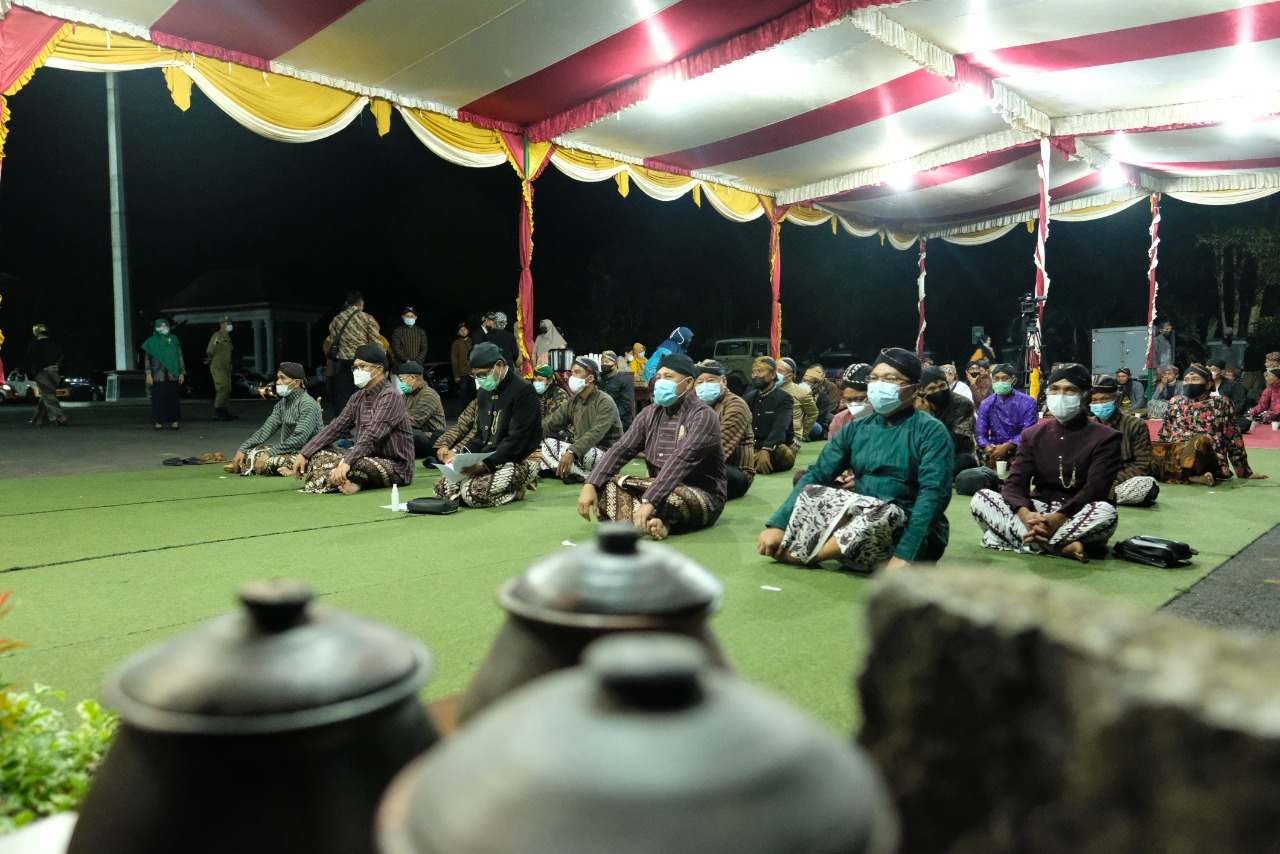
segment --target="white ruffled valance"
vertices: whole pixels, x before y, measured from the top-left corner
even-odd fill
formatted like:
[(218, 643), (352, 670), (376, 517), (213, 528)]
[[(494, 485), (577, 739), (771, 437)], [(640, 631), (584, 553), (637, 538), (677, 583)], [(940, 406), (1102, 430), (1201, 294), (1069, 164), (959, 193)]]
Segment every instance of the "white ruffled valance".
[(1203, 191), (1168, 191), (1168, 195), (1175, 199), (1190, 203), (1204, 205), (1233, 205), (1257, 200), (1268, 196), (1280, 191), (1280, 186), (1275, 187), (1239, 190)]
[(1250, 117), (1280, 113), (1280, 93), (1274, 92), (1259, 96), (1225, 97), (1220, 100), (1187, 103), (1155, 107), (1111, 111), (1058, 118), (1052, 121), (1052, 134), (1056, 136), (1083, 136), (1113, 132), (1192, 125), (1214, 124), (1244, 116)]
[(983, 231), (979, 233), (956, 234), (944, 235), (941, 239), (959, 246), (974, 246), (992, 242), (1002, 237), (1018, 226), (1021, 223), (1011, 223)]

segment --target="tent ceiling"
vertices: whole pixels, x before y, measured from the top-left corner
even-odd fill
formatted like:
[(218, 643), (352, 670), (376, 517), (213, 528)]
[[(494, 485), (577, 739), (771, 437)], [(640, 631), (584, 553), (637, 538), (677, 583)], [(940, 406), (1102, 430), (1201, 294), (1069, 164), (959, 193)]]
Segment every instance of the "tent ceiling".
[(992, 225), (1030, 215), (1037, 205), (1039, 137), (1050, 136), (1058, 153), (1049, 172), (1053, 200), (1078, 206), (1161, 190), (1200, 191), (1280, 189), (1280, 3), (1251, 0), (1165, 0), (1159, 3), (1118, 3), (1113, 0), (940, 0), (882, 4), (859, 0), (265, 0), (15, 0), (12, 5), (287, 74), (319, 75), (335, 85), (589, 151), (773, 195), (781, 204), (806, 203), (864, 225), (937, 233)]

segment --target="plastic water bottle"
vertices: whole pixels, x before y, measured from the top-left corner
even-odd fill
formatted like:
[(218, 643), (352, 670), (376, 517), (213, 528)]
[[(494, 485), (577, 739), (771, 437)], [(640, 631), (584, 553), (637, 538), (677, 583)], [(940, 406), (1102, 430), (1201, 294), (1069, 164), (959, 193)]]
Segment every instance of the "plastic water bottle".
[(348, 439), (344, 438), (338, 440), (337, 445), (340, 449), (350, 449), (353, 445), (352, 441)]
[(397, 511), (400, 509), (400, 505), (398, 493), (398, 486), (393, 483), (391, 494), (391, 507), (393, 511)]

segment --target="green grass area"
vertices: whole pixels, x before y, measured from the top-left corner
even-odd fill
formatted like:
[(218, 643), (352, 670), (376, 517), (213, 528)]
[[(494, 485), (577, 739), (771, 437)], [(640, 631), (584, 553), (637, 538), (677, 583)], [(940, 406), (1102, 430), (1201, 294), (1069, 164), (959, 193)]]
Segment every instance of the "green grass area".
[[(462, 691), (487, 650), (504, 616), (492, 598), (496, 587), (540, 557), (592, 537), (594, 528), (574, 512), (578, 489), (547, 480), (523, 502), (492, 510), (466, 510), (449, 517), (406, 516), (385, 510), (387, 491), (352, 496), (298, 494), (293, 480), (223, 476), (218, 465), (0, 482), (6, 537), (0, 564), (0, 590), (14, 590), (14, 612), (0, 624), (0, 633), (28, 644), (0, 661), (4, 681), (40, 681), (66, 691), (70, 700), (96, 695), (104, 675), (132, 652), (175, 636), (232, 607), (238, 585), (262, 577), (292, 577), (311, 584), (326, 602), (391, 624), (427, 643), (438, 663), (424, 696), (433, 699)], [(856, 719), (851, 685), (865, 645), (861, 624), (864, 603), (874, 581), (845, 573), (785, 568), (755, 555), (755, 543), (763, 521), (790, 490), (791, 473), (758, 478), (748, 496), (732, 503), (714, 528), (667, 541), (720, 577), (725, 586), (724, 606), (712, 626), (742, 676), (779, 692), (840, 731), (849, 731)], [(1166, 487), (1156, 508), (1121, 508), (1119, 538), (1146, 533), (1189, 541), (1201, 554), (1190, 569), (1164, 570), (1109, 559), (1088, 564), (983, 550), (965, 498), (956, 497), (950, 506), (951, 544), (941, 566), (970, 565), (1055, 579), (1154, 610), (1280, 521), (1280, 503), (1265, 497), (1280, 485), (1280, 452), (1253, 450), (1250, 461), (1275, 479), (1214, 487)], [(402, 499), (429, 495), (432, 478), (419, 470), (419, 480), (401, 492)], [(813, 460), (821, 446), (807, 445), (798, 464)]]

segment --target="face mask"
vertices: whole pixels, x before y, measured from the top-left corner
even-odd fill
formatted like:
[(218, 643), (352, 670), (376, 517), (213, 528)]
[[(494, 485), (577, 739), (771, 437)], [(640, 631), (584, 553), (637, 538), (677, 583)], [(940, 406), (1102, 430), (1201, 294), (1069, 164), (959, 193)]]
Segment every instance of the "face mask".
[(668, 407), (674, 404), (679, 398), (677, 392), (678, 382), (667, 379), (660, 379), (656, 381), (654, 388), (654, 400), (660, 405), (664, 407)]
[(952, 394), (950, 390), (939, 390), (926, 395), (925, 398), (935, 410), (939, 410), (943, 409), (949, 404)]
[(1012, 382), (992, 382), (992, 388), (995, 393), (1001, 396), (1006, 396), (1010, 394), (1013, 388)]
[(358, 388), (365, 388), (371, 380), (373, 374), (369, 371), (363, 370), (353, 370), (353, 377), (354, 385)]
[(645, 350), (640, 350), (637, 355), (637, 358), (643, 358), (647, 355)]
[(1188, 398), (1196, 399), (1204, 396), (1207, 391), (1207, 384), (1195, 382), (1195, 383), (1188, 382), (1184, 384), (1184, 393)]
[(404, 318), (403, 321), (406, 326), (410, 327), (414, 326), (416, 322), (416, 318)]
[(168, 335), (171, 329), (167, 326), (161, 326), (157, 328), (157, 332), (161, 335)]
[(606, 375), (610, 374), (615, 371), (616, 366), (612, 365), (601, 365), (601, 373)]
[(806, 392), (811, 392), (811, 386), (807, 382), (803, 382), (798, 384), (796, 386)]
[(568, 385), (571, 392), (576, 395), (582, 392), (587, 385), (586, 379), (574, 376), (570, 376), (568, 379)]
[(476, 380), (477, 386), (480, 389), (487, 391), (494, 391), (498, 384), (497, 378), (491, 373), (490, 375)]
[(703, 401), (709, 404), (716, 402), (721, 397), (721, 388), (719, 383), (708, 382), (697, 385), (695, 389), (697, 396)]
[(883, 381), (873, 381), (868, 384), (868, 399), (877, 413), (884, 415), (892, 413), (901, 406), (901, 400), (899, 396), (901, 388), (895, 384)]
[(780, 387), (784, 382), (784, 378), (780, 375), (778, 375), (775, 380), (775, 387)]
[(282, 398), (286, 397), (291, 393), (292, 389), (288, 384), (276, 384), (275, 389), (278, 396)]
[(1060, 422), (1065, 422), (1074, 418), (1081, 410), (1081, 400), (1080, 396), (1061, 394), (1047, 394), (1046, 399), (1047, 407), (1052, 415)]
[(532, 384), (537, 394), (541, 395), (547, 390), (548, 386), (547, 382), (541, 381), (534, 381)]
[(1098, 418), (1102, 420), (1109, 419), (1115, 411), (1117, 405), (1113, 402), (1090, 404), (1091, 412)]
[(867, 417), (873, 413), (874, 409), (868, 401), (846, 401), (845, 405), (847, 409), (852, 415), (854, 420), (860, 420)]
[(407, 394), (412, 391), (411, 387), (403, 381), (399, 381), (398, 385), (402, 394)]
[(755, 389), (763, 391), (765, 389), (770, 387), (770, 383), (766, 378), (760, 377), (751, 378), (750, 386)]
[(234, 329), (234, 325), (232, 324), (227, 324), (226, 329), (228, 333), (232, 331)]

